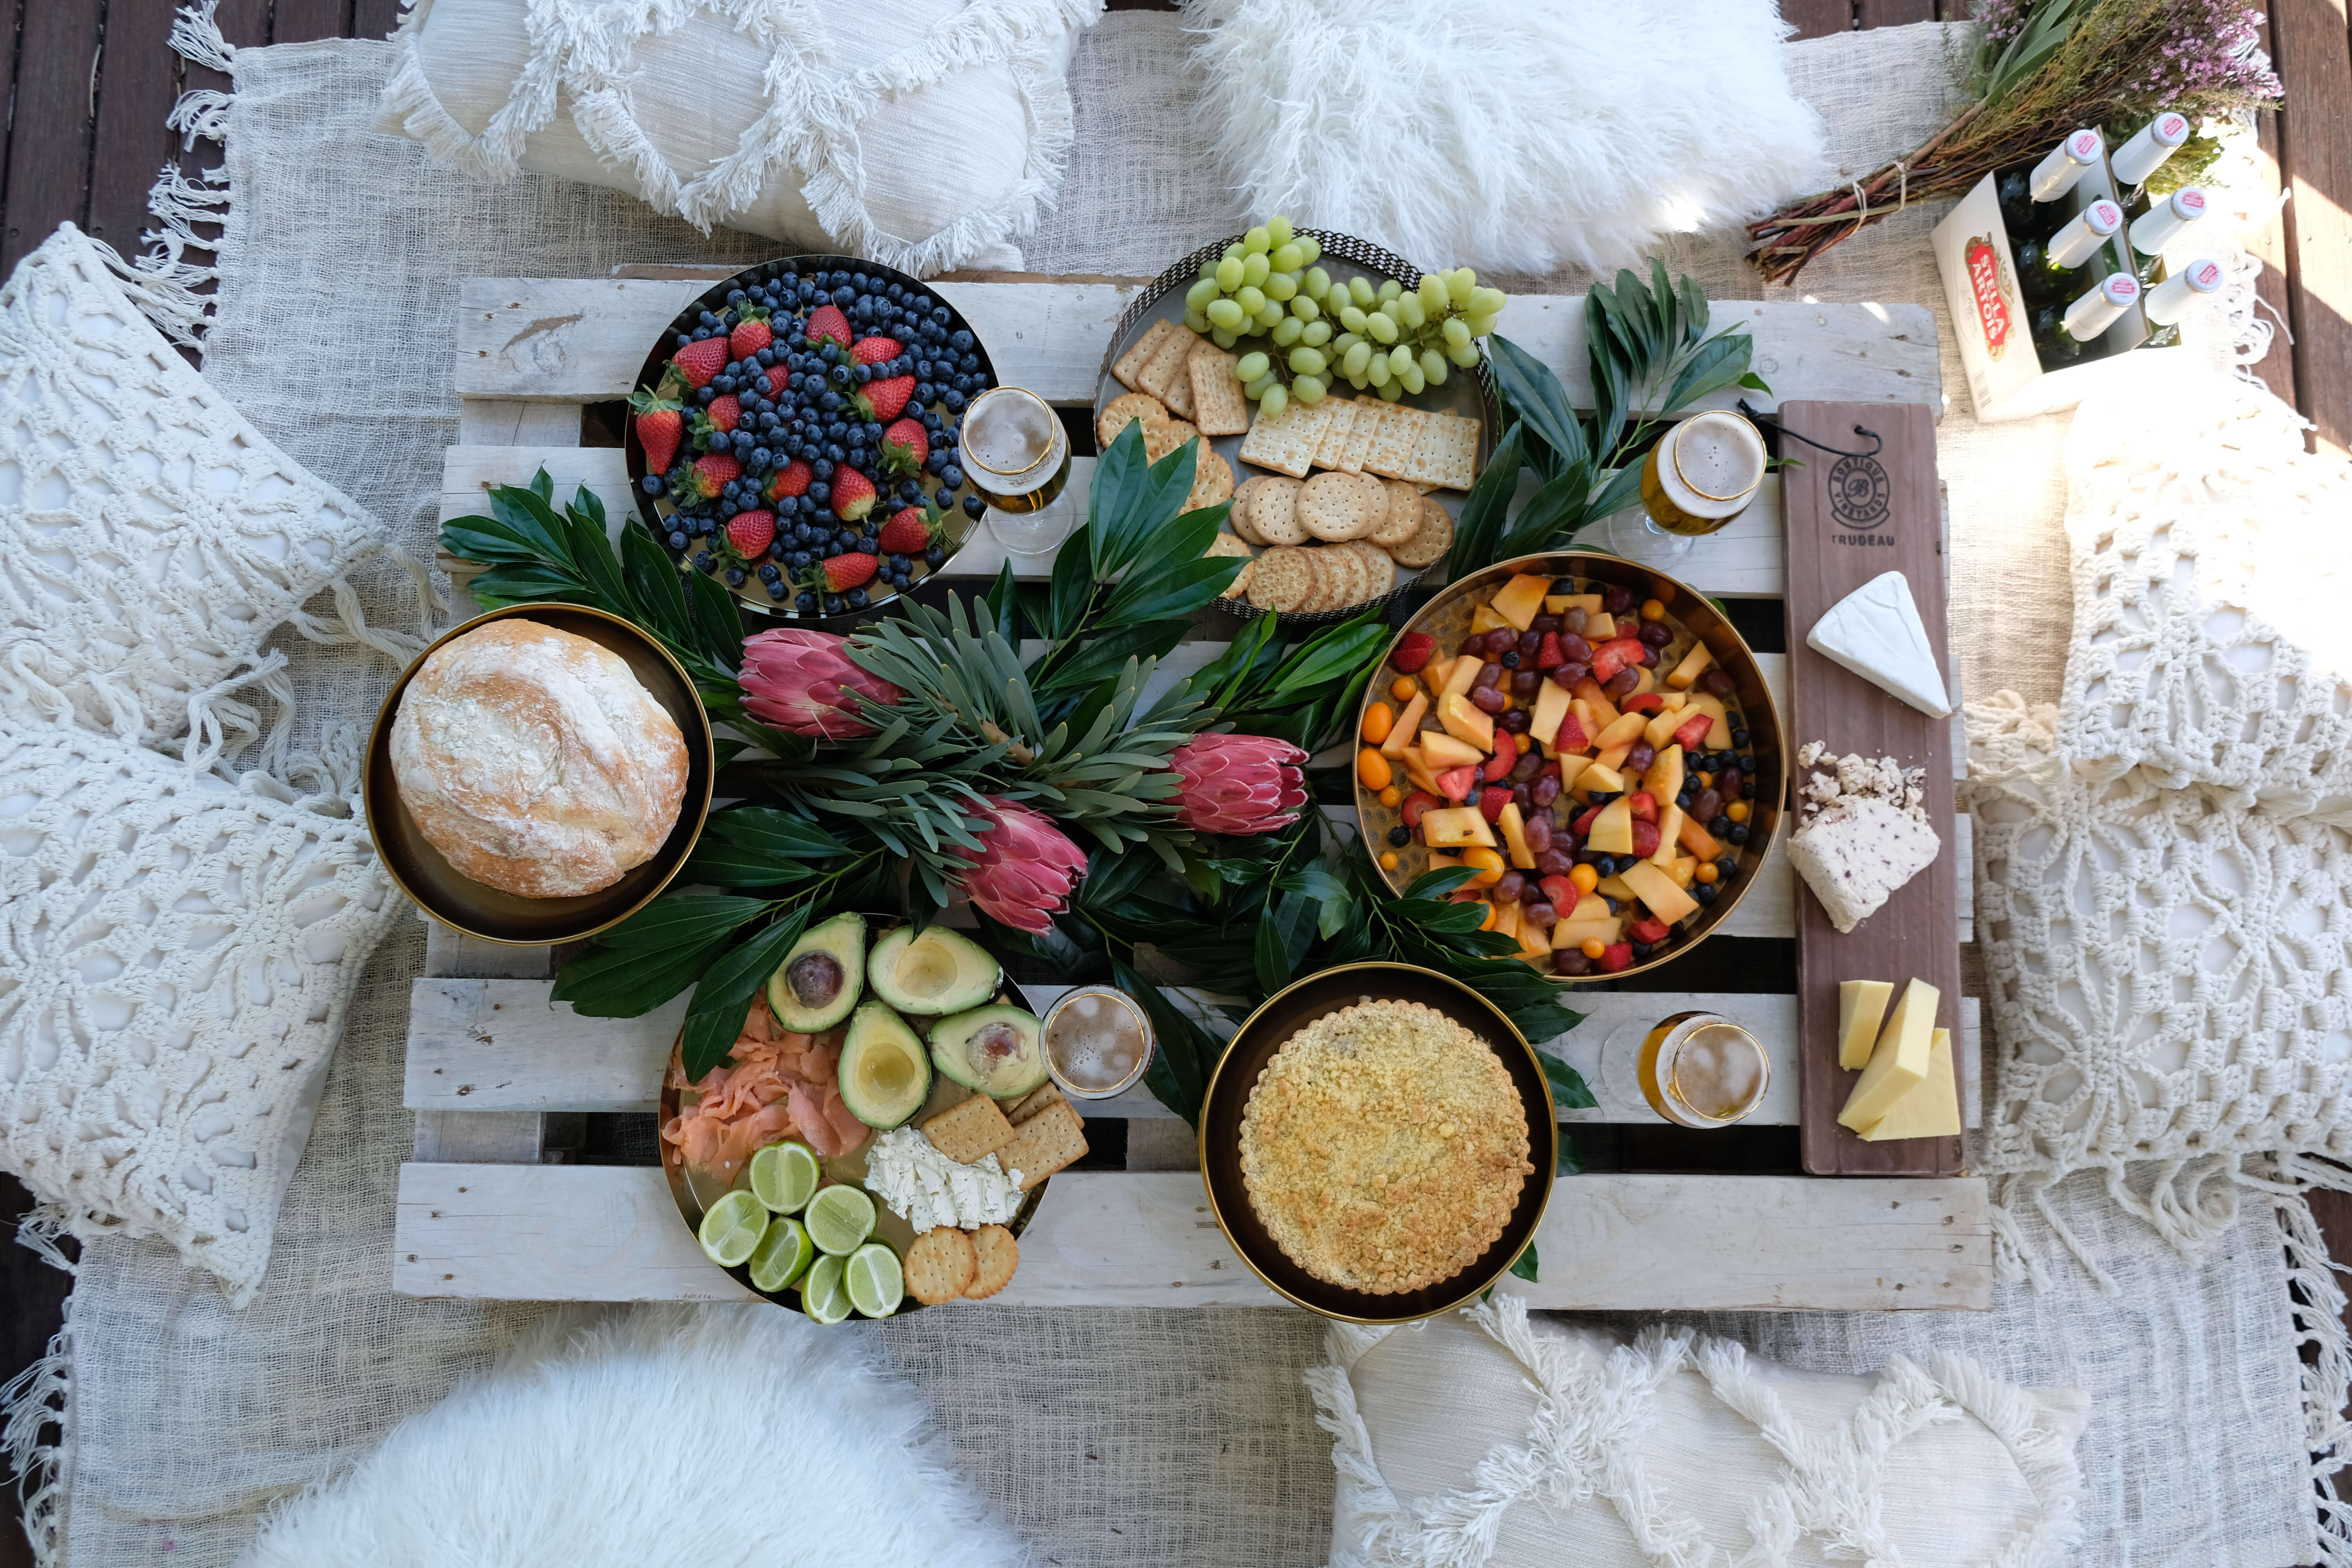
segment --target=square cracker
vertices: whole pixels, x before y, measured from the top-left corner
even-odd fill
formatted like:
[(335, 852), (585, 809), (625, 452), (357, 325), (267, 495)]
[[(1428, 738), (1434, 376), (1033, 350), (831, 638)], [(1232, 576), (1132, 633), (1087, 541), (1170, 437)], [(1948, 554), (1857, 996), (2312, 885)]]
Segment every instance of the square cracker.
[[(1181, 365), (1170, 383), (1166, 399), (1171, 414), (1188, 421), (1192, 420), (1196, 411), (1188, 373)], [(1189, 354), (1185, 363), (1189, 364)]]
[(1408, 477), (1425, 426), (1433, 417), (1423, 411), (1400, 404), (1392, 405), (1368, 448), (1364, 461), (1365, 471), (1393, 479)]
[(1131, 391), (1139, 389), (1139, 376), (1142, 368), (1164, 343), (1170, 333), (1177, 329), (1179, 324), (1163, 317), (1151, 322), (1141, 336), (1112, 364), (1113, 376)]
[(1349, 436), (1341, 445), (1334, 467), (1351, 473), (1362, 473), (1365, 459), (1377, 431), (1384, 424), (1391, 405), (1374, 398), (1359, 400)]
[(1239, 357), (1218, 348), (1212, 342), (1202, 342), (1193, 349), (1188, 360), (1188, 381), (1195, 412), (1192, 416), (1203, 435), (1213, 437), (1244, 434), (1251, 427), (1249, 406), (1241, 384), (1233, 374)]
[[(1138, 372), (1139, 388), (1158, 397), (1177, 413), (1171, 389), (1184, 378), (1186, 364), (1192, 348), (1201, 341), (1188, 330), (1180, 325), (1167, 336)], [(1188, 384), (1184, 402), (1190, 403)]]
[(1361, 406), (1353, 400), (1328, 396), (1319, 406), (1331, 410), (1313, 457), (1314, 465), (1327, 468), (1336, 468)]
[(1056, 1086), (1049, 1081), (1007, 1108), (1007, 1115), (1015, 1127), (1052, 1104), (1064, 1103), (1064, 1098)]
[(926, 1120), (920, 1129), (939, 1152), (959, 1163), (971, 1163), (1003, 1147), (1015, 1137), (1013, 1127), (992, 1099), (977, 1094)]
[(1028, 1191), (1085, 1155), (1087, 1150), (1081, 1117), (1065, 1101), (1046, 1107), (1026, 1119), (1015, 1132), (1012, 1141), (996, 1151), (1002, 1167), (1021, 1172), (1020, 1191)]
[(1475, 481), (1481, 421), (1447, 414), (1433, 418), (1415, 454), (1416, 479), (1444, 488), (1469, 489)]
[(1238, 454), (1244, 461), (1303, 479), (1310, 471), (1313, 453), (1320, 427), (1319, 405), (1313, 407), (1292, 405), (1277, 416), (1269, 417), (1261, 413), (1251, 426)]

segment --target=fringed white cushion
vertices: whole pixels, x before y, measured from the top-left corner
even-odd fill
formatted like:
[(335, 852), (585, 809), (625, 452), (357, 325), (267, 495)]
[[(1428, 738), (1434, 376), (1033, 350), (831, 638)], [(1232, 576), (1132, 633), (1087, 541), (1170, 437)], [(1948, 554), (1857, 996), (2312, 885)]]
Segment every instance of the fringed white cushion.
[(523, 169), (627, 191), (706, 231), (720, 224), (808, 247), (861, 255), (919, 276), (966, 266), (1020, 267), (1017, 239), (1052, 202), (1073, 133), (1066, 75), (1076, 33), (1098, 16), (1102, 0), (872, 0), (857, 5), (818, 5), (810, 0), (641, 0), (629, 5), (578, 0), (419, 0), (396, 40), (404, 56), (385, 94), (383, 129), (415, 136), (436, 157), (472, 174), (503, 180)]
[(1540, 276), (1570, 264), (1600, 270), (1634, 264), (1664, 235), (1702, 231), (1764, 214), (1824, 182), (1825, 125), (1790, 88), (1780, 49), (1787, 31), (1771, 0), (1575, 0), (1483, 9), (1429, 0), (1190, 0), (1186, 17), (1202, 27), (1195, 53), (1203, 132), (1220, 153), (1219, 182), (1244, 193), (1248, 208), (1374, 239), (1423, 268), (1462, 264)]
[[(263, 638), (286, 621), (317, 641), (358, 641), (404, 663), (418, 642), (367, 625), (345, 574), (387, 551), (384, 531), (362, 509), (289, 458), (182, 358), (146, 313), (182, 314), (198, 301), (158, 298), (161, 284), (67, 224), (21, 262), (0, 289), (0, 713), (64, 718), (150, 745), (185, 740), (189, 761), (200, 766), (235, 753), (261, 731), (256, 710), (227, 693), (258, 679), (290, 701), (285, 684), (267, 679), (285, 660), (262, 649)], [(314, 616), (304, 604), (331, 589), (334, 610)]]
[(2072, 1450), (2089, 1412), (2082, 1391), (2022, 1388), (1993, 1379), (1974, 1363), (1937, 1354), (1926, 1368), (1896, 1356), (1876, 1376), (1817, 1375), (1752, 1360), (1739, 1344), (1656, 1326), (1628, 1345), (1593, 1328), (1529, 1319), (1524, 1302), (1506, 1297), (1423, 1323), (1388, 1331), (1335, 1324), (1326, 1343), (1330, 1363), (1306, 1374), (1339, 1468), (1331, 1568), (1653, 1568), (1663, 1563), (1935, 1563), (1958, 1568), (2060, 1568), (2075, 1536), (2081, 1480)]
[(160, 1237), (227, 1282), (242, 1306), (264, 1274), (279, 1201), (306, 1140), (353, 985), (400, 901), (344, 799), (358, 776), (356, 737), (335, 736), (307, 797), (257, 773), (234, 784), (137, 745), (70, 726), (0, 722), (0, 1163), (39, 1199), (47, 1226), (89, 1239), (111, 1233)]

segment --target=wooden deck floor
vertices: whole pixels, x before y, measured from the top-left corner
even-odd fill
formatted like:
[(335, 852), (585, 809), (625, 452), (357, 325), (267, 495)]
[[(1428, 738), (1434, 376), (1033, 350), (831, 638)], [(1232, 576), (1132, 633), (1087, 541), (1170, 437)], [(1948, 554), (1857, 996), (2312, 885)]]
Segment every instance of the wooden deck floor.
[[(0, 127), (0, 276), (65, 220), (127, 252), (138, 250), (155, 172), (179, 150), (163, 120), (184, 88), (228, 85), (213, 72), (185, 66), (165, 44), (178, 0), (0, 0), (0, 79), (9, 83), (8, 114)], [(2267, 266), (2263, 297), (2286, 325), (2257, 373), (2315, 423), (2318, 446), (2341, 453), (2352, 449), (2352, 39), (2344, 0), (2275, 0), (2269, 37), (2292, 107), (2263, 125), (2263, 139), (2290, 201), (2253, 249)], [(226, 37), (238, 46), (383, 36), (396, 22), (401, 0), (222, 0), (217, 14)], [(37, 1356), (56, 1327), (69, 1279), (0, 1237), (0, 1382)], [(1781, 11), (1805, 38), (1836, 31), (1923, 22), (1965, 12), (1964, 0), (1782, 0)], [(2352, 1197), (2319, 1193), (2313, 1203), (2335, 1255), (2352, 1256)], [(30, 1563), (21, 1533), (0, 1518), (0, 1568)], [(26, 1199), (16, 1182), (0, 1176), (0, 1226), (11, 1229)], [(1110, 10), (1175, 9), (1171, 0), (1109, 0)], [(184, 157), (194, 168), (217, 157), (208, 143)]]

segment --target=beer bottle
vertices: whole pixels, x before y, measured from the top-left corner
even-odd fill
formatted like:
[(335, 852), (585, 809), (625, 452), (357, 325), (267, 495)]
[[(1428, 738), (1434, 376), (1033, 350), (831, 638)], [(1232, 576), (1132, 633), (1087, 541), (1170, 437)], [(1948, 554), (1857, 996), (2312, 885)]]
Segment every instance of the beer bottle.
[(2153, 276), (2164, 247), (2190, 225), (2203, 217), (2208, 200), (2200, 188), (2192, 185), (2182, 187), (2131, 222), (2128, 232), (2136, 276), (2144, 283)]
[(2074, 297), (2098, 275), (2091, 272), (2105, 245), (2123, 226), (2123, 209), (2106, 198), (2097, 198), (2044, 240), (2029, 241), (2017, 248), (2016, 262), (2021, 294), (2028, 304), (2036, 306)]
[(2179, 341), (2179, 322), (2198, 300), (2217, 293), (2224, 279), (2217, 263), (2209, 258), (2199, 258), (2146, 291), (2142, 302), (2144, 314), (2152, 328), (2149, 344), (2161, 347)]
[(2048, 155), (2029, 169), (2021, 164), (1997, 176), (1996, 194), (2007, 232), (2013, 246), (2044, 236), (2057, 226), (2063, 215), (2055, 204), (2074, 189), (2083, 174), (2101, 161), (2105, 142), (2096, 129), (2082, 129), (2070, 133)]
[(2139, 282), (2129, 273), (2116, 271), (2062, 310), (2045, 305), (2032, 313), (2030, 336), (2045, 370), (2080, 358), (2089, 343), (2102, 336), (2141, 295)]
[(2189, 138), (2190, 127), (2186, 116), (2168, 110), (2157, 115), (2114, 153), (2110, 164), (2118, 190), (2127, 190), (2142, 185)]

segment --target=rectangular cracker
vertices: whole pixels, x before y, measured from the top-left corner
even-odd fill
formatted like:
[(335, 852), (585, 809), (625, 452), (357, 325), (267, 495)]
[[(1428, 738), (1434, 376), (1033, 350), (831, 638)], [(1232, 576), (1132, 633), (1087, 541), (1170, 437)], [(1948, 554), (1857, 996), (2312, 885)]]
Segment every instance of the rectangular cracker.
[(1026, 1120), (1015, 1132), (1011, 1142), (995, 1151), (1003, 1169), (1021, 1172), (1020, 1191), (1028, 1191), (1087, 1153), (1087, 1145), (1083, 1131), (1083, 1121), (1066, 1100), (1045, 1107)]
[(1432, 416), (1423, 411), (1400, 404), (1390, 405), (1389, 413), (1368, 448), (1364, 462), (1364, 470), (1391, 479), (1407, 477), (1425, 427)]
[(1313, 457), (1315, 466), (1329, 468), (1336, 468), (1341, 452), (1356, 420), (1360, 405), (1352, 400), (1328, 396), (1318, 406), (1329, 410), (1328, 419)]
[(1178, 329), (1178, 322), (1160, 317), (1152, 322), (1130, 348), (1115, 362), (1112, 367), (1113, 376), (1131, 391), (1139, 389), (1139, 375), (1143, 367), (1165, 342), (1170, 332)]
[(1216, 347), (1213, 342), (1202, 342), (1191, 352), (1187, 366), (1189, 385), (1195, 412), (1190, 416), (1203, 436), (1217, 437), (1247, 433), (1251, 423), (1248, 401), (1234, 372), (1239, 357)]
[(1423, 435), (1414, 464), (1418, 478), (1440, 487), (1468, 490), (1475, 481), (1481, 421), (1447, 414), (1433, 420)]
[[(1184, 375), (1185, 366), (1192, 347), (1201, 341), (1181, 324), (1164, 339), (1139, 372), (1139, 388), (1158, 397), (1173, 410), (1172, 389)], [(1190, 402), (1188, 384), (1185, 401)]]
[(920, 1129), (939, 1152), (959, 1163), (971, 1163), (1003, 1148), (1015, 1138), (1014, 1129), (996, 1102), (985, 1095), (975, 1095), (924, 1121)]
[(1245, 462), (1300, 479), (1307, 478), (1324, 416), (1321, 404), (1311, 407), (1293, 404), (1279, 416), (1270, 418), (1261, 413), (1252, 425), (1238, 455)]
[(1015, 1127), (1053, 1104), (1065, 1103), (1064, 1098), (1057, 1087), (1049, 1081), (1007, 1108), (1008, 1118)]
[[(1181, 366), (1171, 381), (1166, 399), (1171, 416), (1189, 422), (1194, 417), (1195, 406), (1187, 369)], [(1190, 363), (1188, 354), (1186, 365)]]
[(1375, 398), (1366, 398), (1359, 402), (1349, 436), (1342, 444), (1334, 467), (1351, 473), (1362, 473), (1365, 458), (1379, 428), (1385, 423), (1391, 405)]

